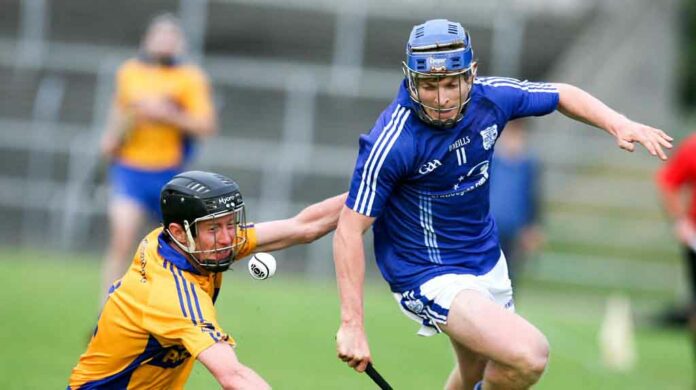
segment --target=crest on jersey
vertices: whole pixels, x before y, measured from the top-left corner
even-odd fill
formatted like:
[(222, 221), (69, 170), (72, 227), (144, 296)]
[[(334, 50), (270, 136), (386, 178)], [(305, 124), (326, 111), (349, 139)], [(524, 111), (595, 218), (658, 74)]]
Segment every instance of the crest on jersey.
[(418, 314), (422, 312), (424, 308), (424, 307), (423, 303), (419, 300), (415, 299), (417, 300), (408, 300), (404, 301), (404, 305), (412, 312)]
[(483, 140), (483, 148), (488, 151), (494, 144), (498, 136), (497, 125), (493, 125), (488, 127), (480, 132)]

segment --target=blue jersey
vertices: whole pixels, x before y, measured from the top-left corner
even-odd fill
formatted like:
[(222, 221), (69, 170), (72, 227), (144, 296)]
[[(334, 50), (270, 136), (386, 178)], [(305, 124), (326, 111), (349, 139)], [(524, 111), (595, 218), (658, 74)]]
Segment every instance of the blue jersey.
[(489, 171), (495, 142), (507, 122), (518, 117), (546, 115), (557, 108), (559, 93), (553, 85), (496, 77), (482, 77), (475, 80), (464, 116), (454, 127), (447, 129), (432, 127), (420, 120), (416, 113), (417, 105), (410, 99), (405, 80), (396, 98), (380, 116), (371, 132), (361, 136), (359, 153), (346, 205), (360, 214), (376, 218), (373, 228), (376, 261), (381, 272), (393, 291), (397, 292), (415, 288), (432, 277), (448, 273), (481, 275), (493, 268), (501, 255), (495, 223), (489, 212)]

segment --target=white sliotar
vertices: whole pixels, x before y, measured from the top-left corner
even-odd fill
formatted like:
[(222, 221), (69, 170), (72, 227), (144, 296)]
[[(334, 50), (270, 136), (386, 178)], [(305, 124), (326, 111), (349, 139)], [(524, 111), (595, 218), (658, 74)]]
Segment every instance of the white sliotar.
[(251, 276), (255, 279), (259, 280), (263, 280), (267, 279), (275, 274), (276, 268), (276, 260), (271, 254), (267, 253), (255, 253), (250, 259), (248, 263), (248, 269)]

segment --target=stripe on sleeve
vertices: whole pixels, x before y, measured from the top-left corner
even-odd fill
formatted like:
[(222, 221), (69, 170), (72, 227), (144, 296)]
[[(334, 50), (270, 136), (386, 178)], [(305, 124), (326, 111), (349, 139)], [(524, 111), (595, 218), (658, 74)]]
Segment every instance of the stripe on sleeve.
[(510, 78), (498, 77), (484, 77), (486, 78), (476, 79), (474, 83), (494, 87), (509, 87), (531, 92), (554, 93), (558, 93), (557, 88), (551, 84), (547, 83), (532, 82), (526, 81), (521, 81)]
[(181, 269), (178, 269), (179, 276), (180, 276), (186, 298), (187, 306), (189, 310), (189, 313), (191, 313), (191, 319), (193, 324), (197, 326), (197, 323), (193, 309), (191, 301), (191, 297), (187, 286), (185, 277), (184, 277), (182, 272)]
[(371, 194), (367, 208), (366, 215), (371, 215), (372, 208), (373, 202), (376, 196), (376, 188), (377, 178), (384, 162), (389, 152), (400, 135), (405, 123), (409, 116), (411, 112), (409, 109), (402, 117), (395, 134), (392, 138), (384, 153), (382, 154), (373, 176), (372, 181), (370, 186)]
[[(192, 292), (194, 301), (198, 315), (199, 321), (204, 326), (200, 329), (204, 329), (206, 326), (206, 322), (203, 316), (198, 297), (195, 289), (195, 285), (191, 282), (189, 282), (190, 287)], [(204, 332), (208, 334), (215, 342), (218, 342), (220, 337), (220, 332), (216, 332), (217, 338), (212, 332), (208, 332), (204, 330)]]
[(190, 283), (190, 287), (193, 294), (194, 301), (197, 311), (199, 319), (201, 323), (204, 323), (205, 321), (203, 317), (199, 302), (199, 300), (193, 283), (191, 281)]
[(397, 105), (391, 116), (390, 120), (381, 133), (372, 148), (364, 166), (362, 174), (361, 181), (355, 203), (353, 209), (357, 211), (362, 208), (361, 203), (363, 203), (362, 198), (364, 194), (363, 191), (366, 189), (368, 181), (368, 171), (378, 153), (379, 146), (383, 144), (383, 140), (389, 133), (394, 123), (398, 122), (398, 117), (403, 111), (400, 105)]
[(186, 312), (181, 291), (181, 288), (179, 284), (179, 280), (174, 270), (174, 267), (172, 263), (169, 263), (169, 268), (174, 278), (178, 296), (180, 307), (184, 317), (188, 318), (187, 312)]
[(366, 164), (363, 168), (363, 172), (360, 189), (354, 205), (353, 210), (365, 215), (370, 215), (376, 192), (376, 184), (379, 172), (385, 159), (402, 130), (406, 120), (410, 114), (410, 110), (404, 107), (397, 106), (397, 112), (378, 139), (371, 151)]

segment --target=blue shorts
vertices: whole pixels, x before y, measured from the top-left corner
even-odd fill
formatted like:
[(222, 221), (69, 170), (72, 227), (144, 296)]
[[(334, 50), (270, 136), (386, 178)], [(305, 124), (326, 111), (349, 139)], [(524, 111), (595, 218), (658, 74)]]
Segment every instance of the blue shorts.
[(161, 221), (161, 212), (159, 203), (160, 199), (160, 192), (162, 187), (177, 174), (181, 172), (180, 168), (153, 171), (143, 170), (126, 166), (122, 164), (116, 163), (110, 167), (110, 178), (112, 193), (114, 197), (124, 197), (132, 200), (141, 205), (152, 218)]

